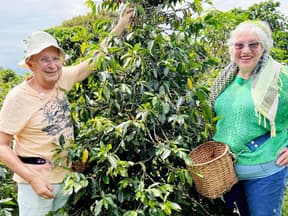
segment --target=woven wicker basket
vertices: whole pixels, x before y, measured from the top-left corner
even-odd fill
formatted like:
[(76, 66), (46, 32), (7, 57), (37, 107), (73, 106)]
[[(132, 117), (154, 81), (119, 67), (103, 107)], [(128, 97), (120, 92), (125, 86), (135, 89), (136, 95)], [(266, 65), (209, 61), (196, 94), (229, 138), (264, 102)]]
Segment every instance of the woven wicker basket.
[(193, 162), (193, 165), (188, 168), (192, 176), (196, 189), (199, 193), (205, 197), (214, 199), (219, 197), (230, 190), (234, 184), (238, 182), (237, 176), (236, 176), (234, 168), (234, 161), (231, 156), (228, 145), (218, 142), (210, 141), (205, 143), (198, 146), (190, 152), (189, 156)]

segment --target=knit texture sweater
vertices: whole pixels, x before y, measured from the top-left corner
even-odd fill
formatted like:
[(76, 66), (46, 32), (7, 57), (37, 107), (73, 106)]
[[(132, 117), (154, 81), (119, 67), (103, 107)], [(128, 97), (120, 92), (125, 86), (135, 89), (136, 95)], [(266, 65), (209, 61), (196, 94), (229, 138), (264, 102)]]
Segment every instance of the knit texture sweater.
[(282, 86), (279, 91), (279, 101), (278, 108), (275, 120), (276, 130), (276, 136), (269, 139), (254, 152), (250, 151), (246, 144), (250, 141), (270, 131), (270, 123), (264, 118), (260, 119), (260, 125), (259, 122), (259, 117), (255, 113), (255, 107), (251, 93), (251, 79), (243, 80), (239, 77), (236, 77), (228, 87), (217, 98), (214, 104), (214, 111), (220, 118), (217, 122), (217, 129), (213, 139), (220, 142), (226, 143), (230, 147), (231, 151), (237, 155), (237, 163), (244, 165), (254, 165), (271, 161), (276, 159), (280, 150), (288, 144), (287, 125), (288, 127), (288, 79), (286, 75), (280, 73), (280, 78), (282, 81)]

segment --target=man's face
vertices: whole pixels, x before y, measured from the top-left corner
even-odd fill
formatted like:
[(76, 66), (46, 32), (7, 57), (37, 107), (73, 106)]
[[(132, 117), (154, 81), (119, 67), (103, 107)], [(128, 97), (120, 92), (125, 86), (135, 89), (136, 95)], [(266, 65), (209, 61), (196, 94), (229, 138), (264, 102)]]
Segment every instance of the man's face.
[(38, 85), (44, 88), (50, 88), (54, 87), (54, 86), (59, 79), (62, 73), (62, 60), (60, 55), (60, 51), (56, 48), (52, 46), (43, 50), (39, 53), (35, 55), (34, 55), (28, 60), (28, 64), (33, 73), (33, 76), (37, 85)]

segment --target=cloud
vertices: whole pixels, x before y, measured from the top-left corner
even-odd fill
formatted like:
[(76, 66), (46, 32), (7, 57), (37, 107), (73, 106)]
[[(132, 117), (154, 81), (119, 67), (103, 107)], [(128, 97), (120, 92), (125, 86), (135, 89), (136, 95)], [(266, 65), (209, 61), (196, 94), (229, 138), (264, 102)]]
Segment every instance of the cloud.
[(24, 49), (24, 45), (23, 41), (34, 31), (41, 30), (54, 26), (59, 25), (64, 21), (76, 16), (86, 14), (90, 10), (84, 5), (86, 0), (50, 0), (46, 1), (32, 0), (18, 1), (20, 0), (9, 0), (0, 6), (0, 50), (1, 48), (0, 57), (0, 66), (6, 68), (10, 68), (18, 72), (20, 69), (17, 65), (19, 60), (23, 58)]

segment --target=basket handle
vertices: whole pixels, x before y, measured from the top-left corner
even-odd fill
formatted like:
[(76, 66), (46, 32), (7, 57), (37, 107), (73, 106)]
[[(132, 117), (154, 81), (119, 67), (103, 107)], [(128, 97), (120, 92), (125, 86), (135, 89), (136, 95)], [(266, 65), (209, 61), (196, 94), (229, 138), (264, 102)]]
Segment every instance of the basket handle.
[(229, 153), (232, 159), (232, 161), (234, 164), (237, 160), (237, 154), (236, 154), (229, 150)]

